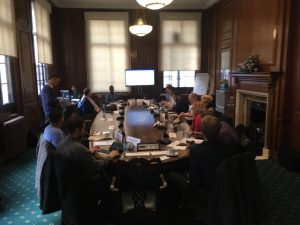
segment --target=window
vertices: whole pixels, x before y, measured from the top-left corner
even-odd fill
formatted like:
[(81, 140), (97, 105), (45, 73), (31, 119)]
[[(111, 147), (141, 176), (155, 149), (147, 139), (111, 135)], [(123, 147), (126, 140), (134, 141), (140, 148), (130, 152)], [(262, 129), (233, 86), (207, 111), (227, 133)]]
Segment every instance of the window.
[(48, 76), (48, 69), (47, 65), (52, 63), (51, 41), (50, 28), (50, 16), (49, 12), (51, 12), (51, 6), (47, 5), (49, 3), (42, 1), (32, 1), (32, 25), (34, 53), (35, 59), (36, 74), (37, 86), (38, 93), (40, 96), (40, 93), (47, 80)]
[(1, 85), (0, 87), (1, 93), (0, 106), (8, 104), (13, 102), (13, 95), (11, 78), (9, 62), (9, 57), (1, 55), (0, 56), (0, 81)]
[(195, 77), (195, 71), (164, 71), (163, 74), (163, 78), (164, 86), (165, 88), (167, 84), (171, 84), (174, 87), (194, 87)]
[(36, 63), (36, 75), (37, 83), (38, 95), (40, 95), (41, 91), (46, 83), (48, 76), (48, 69), (46, 64), (38, 63)]
[(129, 63), (128, 50), (128, 13), (104, 13), (106, 12), (96, 13), (90, 12), (85, 14), (86, 24), (88, 59), (88, 74), (89, 86), (93, 92), (107, 92), (110, 85), (114, 85), (116, 91), (127, 91), (125, 84), (125, 69), (128, 68)]
[(1, 0), (0, 3), (0, 44), (0, 106), (6, 105), (10, 103), (13, 103), (14, 99), (13, 92), (11, 77), (10, 64), (10, 60), (9, 56), (15, 57), (17, 56), (16, 37), (15, 27), (14, 4), (14, 0)]
[(16, 38), (15, 26), (14, 5), (14, 1), (12, 0), (1, 0), (0, 3), (0, 41), (0, 55), (14, 56), (17, 57)]
[(33, 32), (35, 35), (37, 51), (37, 62), (47, 64), (52, 64), (52, 47), (51, 34), (50, 23), (51, 5), (46, 1), (48, 0), (34, 0), (33, 3), (32, 11), (33, 25)]
[(160, 13), (161, 33), (161, 71), (171, 71), (200, 70), (200, 39), (201, 13)]

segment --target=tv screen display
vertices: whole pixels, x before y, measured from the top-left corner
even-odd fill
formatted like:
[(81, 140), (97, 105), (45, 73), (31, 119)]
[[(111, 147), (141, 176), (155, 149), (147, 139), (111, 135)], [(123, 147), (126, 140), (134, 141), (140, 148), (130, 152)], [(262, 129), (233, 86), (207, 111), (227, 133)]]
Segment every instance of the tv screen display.
[(126, 69), (125, 72), (125, 85), (128, 86), (148, 86), (155, 85), (155, 71), (152, 69)]

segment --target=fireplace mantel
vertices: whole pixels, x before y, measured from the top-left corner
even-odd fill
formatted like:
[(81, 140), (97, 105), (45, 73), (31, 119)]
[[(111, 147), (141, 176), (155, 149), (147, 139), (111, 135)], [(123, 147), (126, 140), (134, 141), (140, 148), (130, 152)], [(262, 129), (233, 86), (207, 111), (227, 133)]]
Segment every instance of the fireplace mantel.
[(255, 92), (265, 93), (268, 94), (268, 102), (270, 109), (268, 114), (269, 122), (268, 126), (267, 131), (269, 137), (267, 138), (269, 147), (271, 151), (271, 157), (273, 154), (272, 150), (276, 148), (276, 142), (270, 137), (275, 137), (275, 130), (277, 126), (277, 116), (278, 100), (279, 98), (277, 88), (278, 90), (277, 84), (277, 80), (281, 73), (277, 72), (269, 72), (247, 73), (241, 73), (231, 72), (229, 78), (229, 88), (228, 95), (226, 100), (225, 109), (225, 114), (230, 117), (235, 121), (236, 103), (236, 89)]

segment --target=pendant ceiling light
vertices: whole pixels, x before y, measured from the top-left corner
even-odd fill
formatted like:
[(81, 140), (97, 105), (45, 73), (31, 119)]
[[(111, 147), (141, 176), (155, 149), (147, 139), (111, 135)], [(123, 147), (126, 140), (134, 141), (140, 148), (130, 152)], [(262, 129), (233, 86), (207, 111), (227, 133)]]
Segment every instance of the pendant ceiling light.
[(147, 25), (146, 23), (144, 13), (143, 16), (138, 17), (134, 25), (130, 26), (129, 29), (130, 33), (131, 33), (138, 36), (144, 36), (152, 31), (152, 27), (151, 25)]
[(141, 6), (146, 7), (152, 10), (157, 10), (162, 8), (170, 4), (173, 0), (136, 0)]

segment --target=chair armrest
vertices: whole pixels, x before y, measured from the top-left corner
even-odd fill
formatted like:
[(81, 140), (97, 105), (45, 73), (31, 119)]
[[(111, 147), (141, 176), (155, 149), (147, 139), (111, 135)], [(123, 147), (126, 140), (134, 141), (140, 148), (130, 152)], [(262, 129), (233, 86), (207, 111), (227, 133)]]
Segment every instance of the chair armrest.
[(113, 175), (112, 180), (110, 186), (110, 190), (116, 192), (118, 192), (119, 189), (115, 187), (116, 179), (115, 175), (114, 177)]
[(164, 174), (160, 174), (160, 176), (162, 184), (160, 187), (160, 189), (163, 189), (167, 187), (167, 183), (163, 175)]

